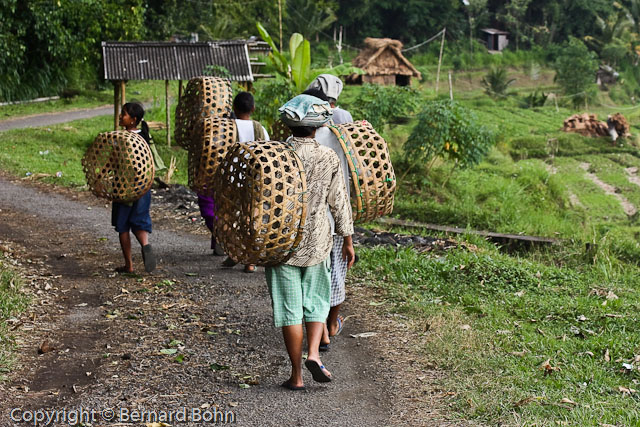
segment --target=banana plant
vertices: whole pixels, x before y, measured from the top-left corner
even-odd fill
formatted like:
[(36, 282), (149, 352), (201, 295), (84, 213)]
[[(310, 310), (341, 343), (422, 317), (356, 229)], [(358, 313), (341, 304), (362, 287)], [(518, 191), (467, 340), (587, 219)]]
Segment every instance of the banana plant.
[(289, 46), (291, 62), (287, 61), (287, 59), (277, 48), (273, 40), (264, 27), (258, 22), (256, 26), (263, 40), (268, 43), (272, 51), (270, 56), (278, 72), (293, 81), (296, 87), (299, 92), (303, 91), (310, 82), (311, 71), (310, 48), (310, 44), (300, 33), (294, 33), (289, 40)]

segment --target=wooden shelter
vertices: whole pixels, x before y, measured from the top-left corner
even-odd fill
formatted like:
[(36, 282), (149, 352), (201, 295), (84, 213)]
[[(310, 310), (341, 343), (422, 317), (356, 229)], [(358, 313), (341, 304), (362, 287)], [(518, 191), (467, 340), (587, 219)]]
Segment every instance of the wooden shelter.
[(351, 75), (348, 81), (354, 83), (361, 83), (365, 82), (378, 84), (408, 86), (411, 82), (411, 77), (421, 78), (421, 74), (402, 54), (402, 44), (400, 41), (387, 38), (365, 38), (365, 49), (351, 62), (354, 66), (365, 70), (365, 75)]
[(487, 48), (490, 52), (499, 52), (503, 50), (508, 44), (508, 32), (495, 29), (491, 28), (487, 28), (480, 30), (485, 34), (486, 38), (486, 42)]
[(229, 73), (227, 77), (231, 80), (243, 83), (249, 88), (254, 79), (246, 40), (235, 41), (215, 41), (195, 43), (155, 42), (102, 42), (104, 73), (104, 78), (114, 83), (114, 129), (117, 129), (120, 106), (126, 102), (126, 81), (131, 80), (165, 80), (167, 142), (170, 146), (170, 131), (169, 80), (179, 80), (179, 99), (182, 94), (182, 80), (187, 80), (204, 74), (207, 68), (211, 66), (224, 67)]

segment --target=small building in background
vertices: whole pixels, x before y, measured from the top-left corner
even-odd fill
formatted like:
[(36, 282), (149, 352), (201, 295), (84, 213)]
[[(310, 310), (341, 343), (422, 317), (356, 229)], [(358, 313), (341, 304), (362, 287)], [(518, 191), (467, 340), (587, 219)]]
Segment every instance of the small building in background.
[(402, 44), (400, 41), (387, 38), (365, 38), (365, 48), (360, 53), (352, 62), (353, 66), (360, 68), (366, 73), (362, 75), (353, 74), (347, 78), (348, 83), (360, 84), (365, 82), (386, 85), (410, 86), (411, 82), (411, 77), (421, 78), (421, 74), (402, 54)]
[(508, 44), (508, 32), (495, 29), (491, 28), (487, 28), (480, 30), (485, 34), (486, 38), (485, 39), (488, 51), (498, 52), (502, 51)]

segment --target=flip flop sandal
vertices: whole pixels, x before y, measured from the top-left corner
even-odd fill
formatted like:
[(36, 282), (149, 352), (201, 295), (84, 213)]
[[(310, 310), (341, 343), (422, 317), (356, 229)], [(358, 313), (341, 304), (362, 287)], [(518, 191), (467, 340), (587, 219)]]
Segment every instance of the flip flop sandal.
[(142, 254), (145, 270), (148, 274), (154, 271), (156, 267), (156, 259), (150, 244), (148, 244), (142, 247)]
[(330, 344), (324, 343), (320, 343), (319, 347), (319, 351), (321, 352), (325, 352), (329, 351), (330, 347)]
[(322, 383), (331, 382), (332, 380), (331, 376), (327, 375), (324, 371), (326, 368), (322, 365), (315, 361), (307, 359), (305, 362), (305, 365), (312, 375), (314, 381)]
[(344, 319), (342, 316), (338, 316), (337, 321), (338, 325), (338, 329), (336, 333), (332, 336), (338, 336), (342, 332), (344, 324)]
[(295, 386), (291, 385), (288, 381), (286, 381), (280, 385), (280, 386), (289, 390), (296, 391), (302, 391), (306, 390), (306, 387), (304, 386)]

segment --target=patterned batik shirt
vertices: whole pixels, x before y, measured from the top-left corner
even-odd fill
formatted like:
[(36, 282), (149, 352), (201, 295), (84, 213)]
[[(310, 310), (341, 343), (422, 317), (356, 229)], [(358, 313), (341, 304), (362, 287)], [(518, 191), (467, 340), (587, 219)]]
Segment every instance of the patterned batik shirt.
[(345, 186), (340, 160), (332, 149), (320, 145), (312, 138), (291, 137), (288, 141), (301, 159), (306, 173), (307, 191), (307, 216), (302, 239), (293, 256), (288, 260), (286, 264), (302, 267), (315, 265), (326, 260), (332, 248), (333, 240), (327, 207), (327, 205), (335, 221), (335, 234), (342, 236), (349, 236), (353, 234), (353, 225), (350, 201)]

